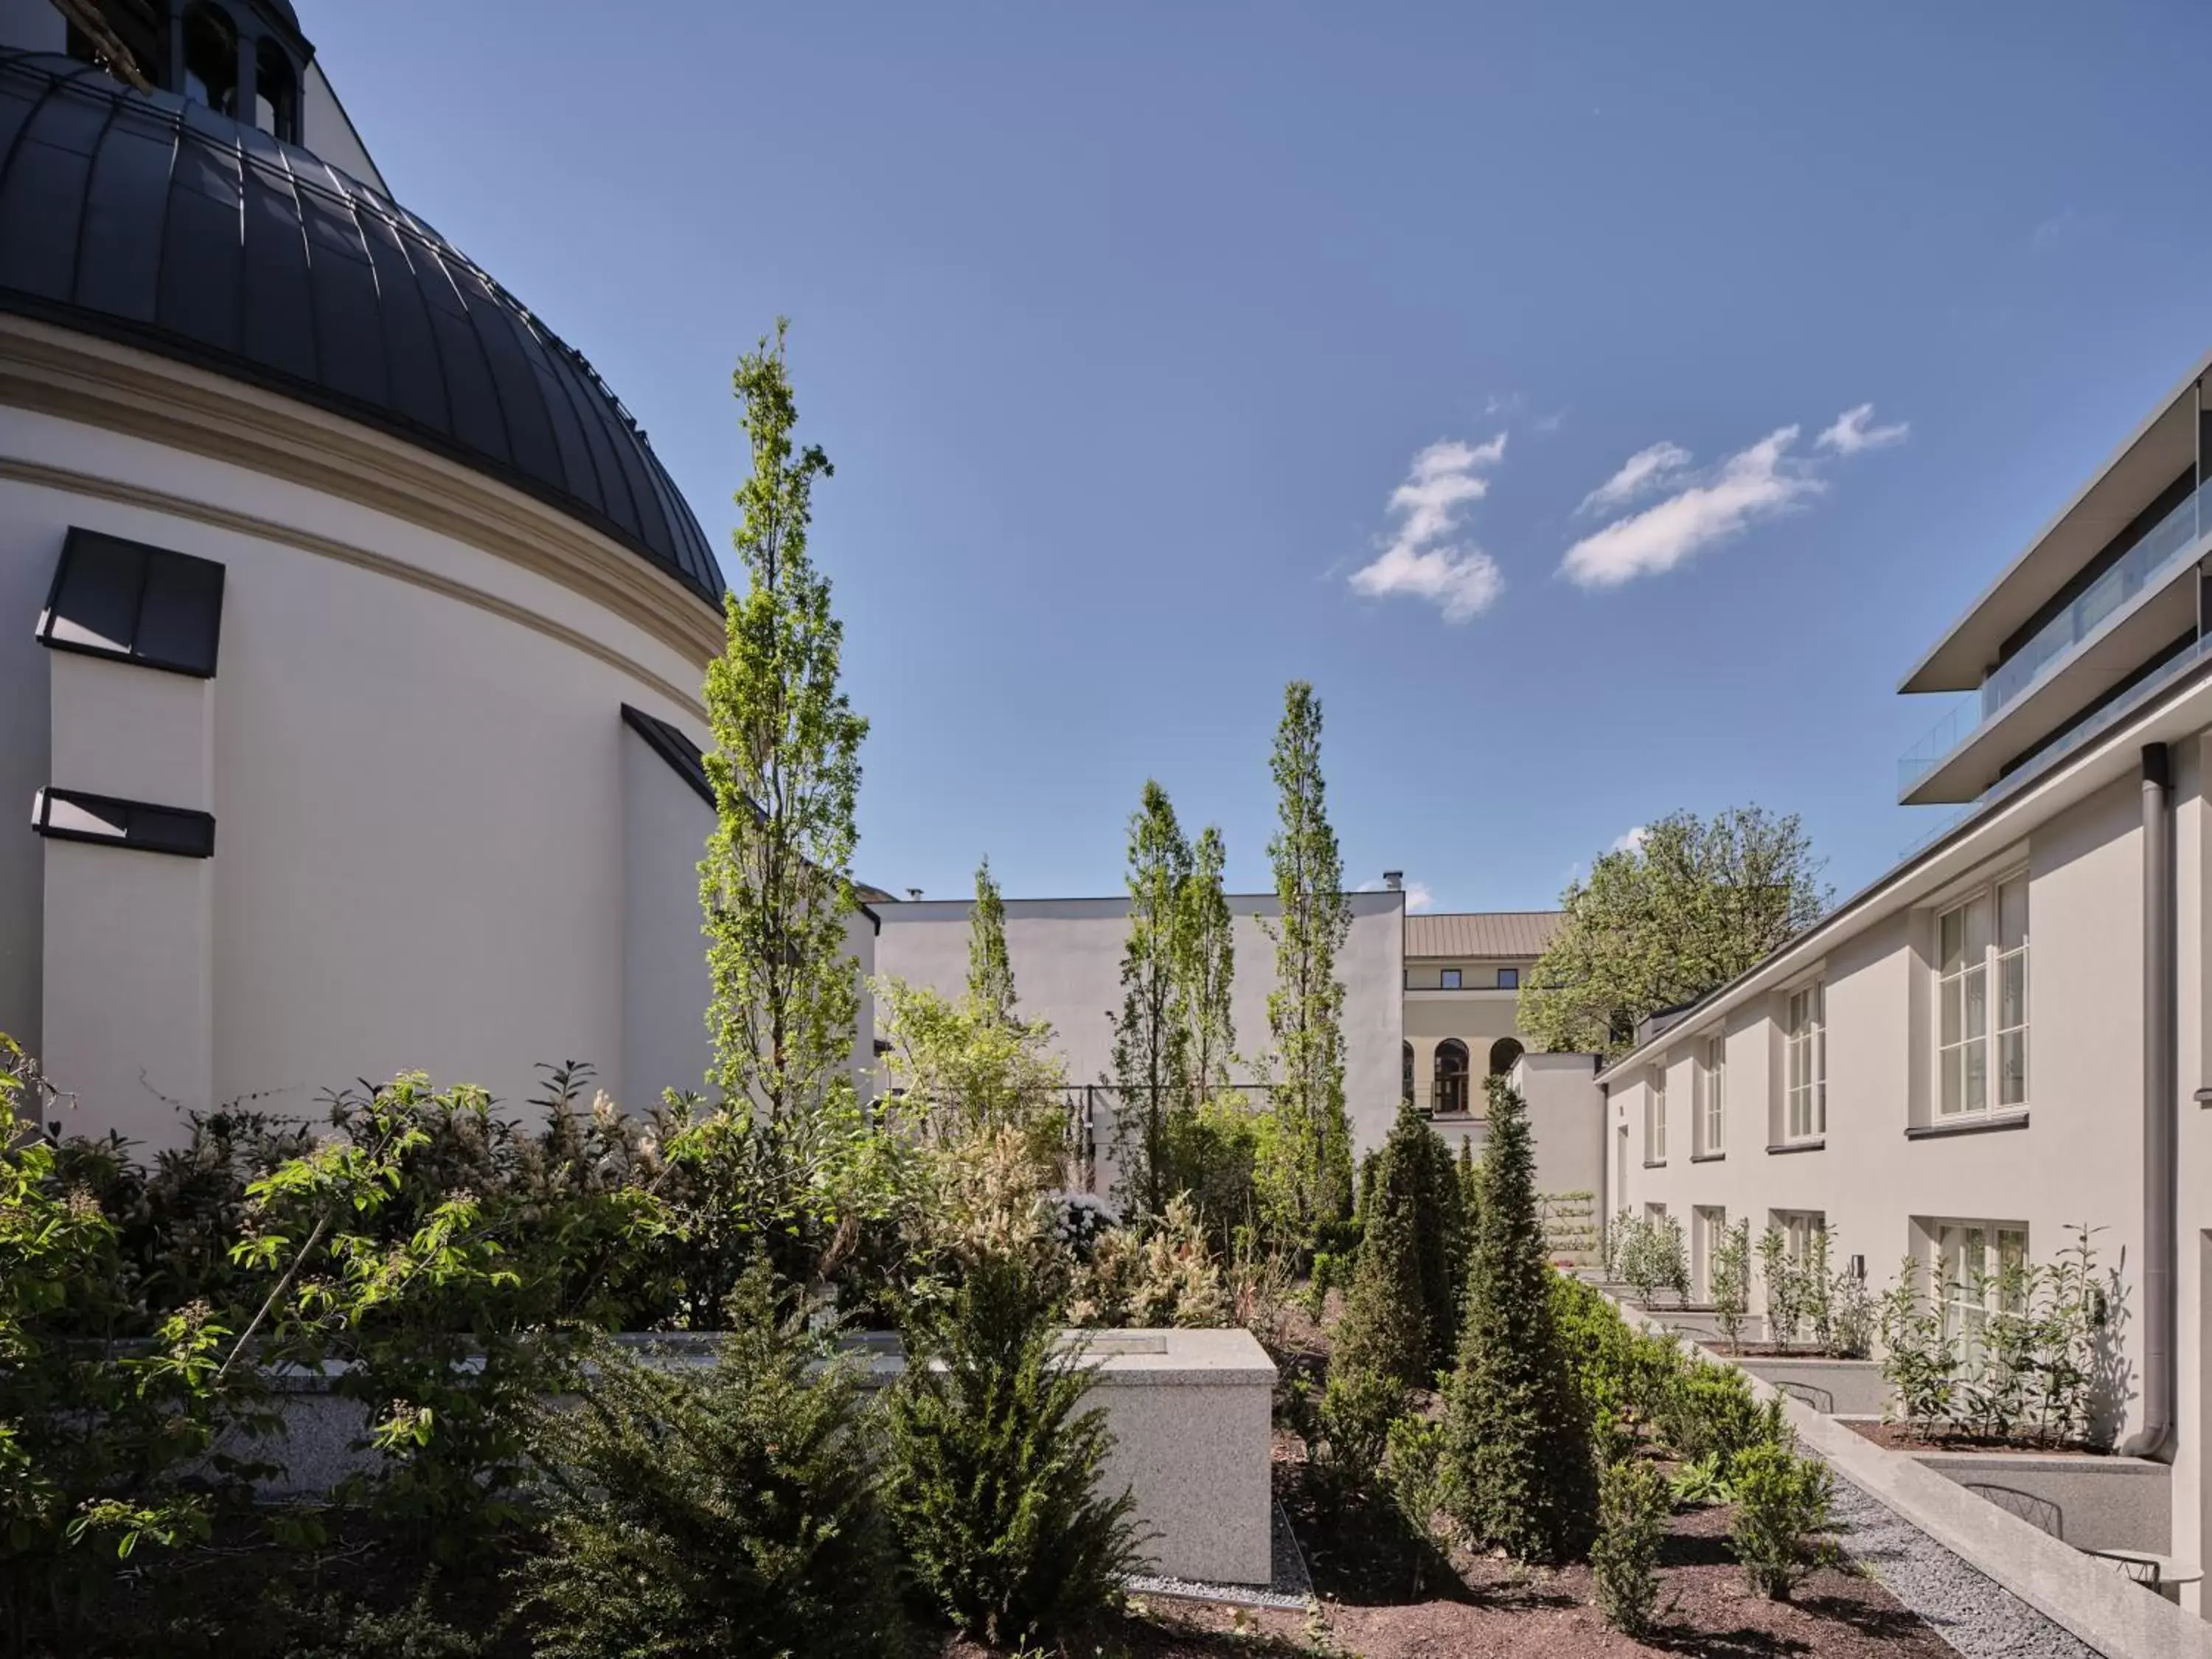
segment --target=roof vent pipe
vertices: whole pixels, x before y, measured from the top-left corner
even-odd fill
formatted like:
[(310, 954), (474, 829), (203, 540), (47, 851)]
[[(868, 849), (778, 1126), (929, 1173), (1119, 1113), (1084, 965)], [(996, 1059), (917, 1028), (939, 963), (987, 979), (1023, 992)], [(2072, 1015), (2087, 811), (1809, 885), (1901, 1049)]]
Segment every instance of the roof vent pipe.
[(1395, 891), (1402, 890), (1403, 871), (1387, 871), (1382, 874), (1385, 890)]
[(2175, 889), (2171, 812), (2171, 771), (2167, 746), (2153, 743), (2142, 750), (2141, 785), (2143, 869), (2143, 1387), (2144, 1421), (2141, 1431), (2120, 1449), (2129, 1455), (2159, 1456), (2171, 1447), (2175, 1423), (2177, 1073), (2175, 1024)]

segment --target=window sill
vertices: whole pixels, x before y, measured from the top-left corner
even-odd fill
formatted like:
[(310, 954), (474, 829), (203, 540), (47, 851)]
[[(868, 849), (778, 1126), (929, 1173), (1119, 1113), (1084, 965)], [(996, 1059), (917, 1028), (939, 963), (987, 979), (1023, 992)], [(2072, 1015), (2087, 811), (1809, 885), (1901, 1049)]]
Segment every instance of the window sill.
[(1723, 1161), (1726, 1155), (1723, 1152), (1715, 1152), (1692, 1154), (1688, 1161), (1693, 1164), (1697, 1164)]
[(1644, 1160), (1642, 1167), (1647, 1170), (1662, 1169), (1667, 1167), (1667, 1160), (1663, 1159), (1652, 1160), (1648, 1158)]
[(1769, 1155), (1780, 1155), (1824, 1151), (1825, 1136), (1817, 1138), (1769, 1145), (1765, 1150)]
[(1984, 1114), (1970, 1118), (1906, 1127), (1905, 1135), (1910, 1141), (2027, 1127), (2029, 1123), (2029, 1112), (2025, 1109), (1996, 1114)]

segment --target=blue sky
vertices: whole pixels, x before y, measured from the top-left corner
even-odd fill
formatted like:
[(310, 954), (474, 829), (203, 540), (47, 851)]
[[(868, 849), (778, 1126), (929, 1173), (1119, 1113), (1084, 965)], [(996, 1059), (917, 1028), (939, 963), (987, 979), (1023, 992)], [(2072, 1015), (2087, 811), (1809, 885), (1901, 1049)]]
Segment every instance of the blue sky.
[[(1893, 693), (1899, 677), (2208, 345), (2212, 301), (2201, 65), (2212, 59), (2212, 9), (2196, 4), (934, 5), (586, 5), (573, 0), (301, 0), (305, 26), (393, 189), (589, 356), (636, 414), (719, 545), (742, 463), (727, 374), (739, 349), (787, 312), (804, 427), (838, 468), (818, 492), (815, 554), (836, 580), (853, 701), (869, 718), (860, 874), (949, 896), (987, 849), (1010, 895), (1114, 891), (1127, 814), (1155, 775), (1189, 824), (1221, 823), (1237, 887), (1267, 886), (1267, 751), (1285, 678), (1310, 678), (1324, 699), (1332, 810), (1354, 879), (1401, 867), (1440, 909), (1547, 906), (1571, 867), (1650, 816), (1748, 801), (1802, 813), (1840, 892), (1875, 876), (1934, 821), (1894, 805), (1895, 759), (1943, 710)], [(1589, 500), (1642, 455), (1644, 487)]]

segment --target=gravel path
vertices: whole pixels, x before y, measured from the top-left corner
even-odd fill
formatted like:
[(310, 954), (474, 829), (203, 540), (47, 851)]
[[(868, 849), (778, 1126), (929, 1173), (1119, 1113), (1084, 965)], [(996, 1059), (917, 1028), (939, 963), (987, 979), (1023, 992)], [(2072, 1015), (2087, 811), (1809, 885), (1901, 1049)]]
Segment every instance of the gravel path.
[(1834, 1485), (1834, 1513), (1847, 1528), (1844, 1540), (1849, 1554), (1966, 1659), (2100, 1659), (2096, 1652), (2069, 1632), (1971, 1566), (1839, 1474)]
[(1313, 1595), (1312, 1586), (1302, 1553), (1281, 1503), (1273, 1504), (1272, 1551), (1275, 1582), (1269, 1585), (1213, 1584), (1152, 1576), (1132, 1577), (1127, 1587), (1137, 1595), (1290, 1610), (1304, 1609)]

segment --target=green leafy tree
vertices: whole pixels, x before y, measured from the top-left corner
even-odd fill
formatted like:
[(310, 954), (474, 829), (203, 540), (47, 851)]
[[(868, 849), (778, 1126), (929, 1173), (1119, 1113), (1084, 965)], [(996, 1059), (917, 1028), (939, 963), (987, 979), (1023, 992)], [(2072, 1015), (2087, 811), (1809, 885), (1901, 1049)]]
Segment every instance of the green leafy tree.
[(1129, 1495), (1105, 1496), (1097, 1484), (1112, 1440), (1103, 1411), (1084, 1407), (1091, 1377), (1079, 1355), (1056, 1344), (1051, 1288), (1016, 1258), (985, 1253), (970, 1263), (951, 1306), (921, 1304), (906, 1334), (908, 1363), (890, 1400), (889, 1508), (919, 1589), (961, 1629), (995, 1646), (1061, 1642), (1119, 1603), (1121, 1579), (1142, 1567)]
[(1276, 1226), (1294, 1244), (1310, 1252), (1329, 1227), (1351, 1214), (1354, 1170), (1345, 1089), (1344, 987), (1336, 972), (1337, 957), (1347, 940), (1351, 920), (1337, 839), (1327, 817), (1321, 760), (1322, 707), (1308, 682), (1291, 682), (1271, 760), (1279, 805), (1279, 828), (1269, 846), (1280, 914), (1268, 927), (1275, 945), (1276, 985), (1267, 1002), (1277, 1077), (1273, 1094), (1278, 1127), (1261, 1181)]
[(1776, 816), (1754, 805), (1723, 811), (1708, 820), (1685, 811), (1653, 821), (1636, 842), (1597, 855), (1586, 878), (1571, 883), (1561, 898), (1565, 921), (1519, 992), (1517, 1023), (1534, 1045), (1553, 1051), (1614, 1054), (1632, 1045), (1637, 1024), (1655, 1011), (1691, 1001), (1739, 975), (1820, 917), (1831, 897), (1820, 878), (1821, 866), (1796, 814)]
[(1729, 1536), (1749, 1589), (1772, 1600), (1787, 1600), (1797, 1584), (1820, 1566), (1836, 1565), (1842, 1558), (1833, 1534), (1832, 1474), (1825, 1463), (1798, 1455), (1786, 1439), (1775, 1439), (1747, 1448), (1734, 1462), (1732, 1480), (1735, 1505)]
[(539, 1406), (532, 1436), (547, 1515), (544, 1547), (527, 1553), (520, 1569), (537, 1625), (535, 1651), (544, 1659), (594, 1659), (621, 1653), (696, 1659), (727, 1655), (806, 1654), (847, 1659), (902, 1652), (893, 1583), (897, 1565), (878, 1496), (873, 1415), (850, 1363), (839, 1361), (797, 1308), (780, 1305), (766, 1264), (757, 1264), (741, 1280), (728, 1308), (729, 1331), (711, 1370), (636, 1358), (610, 1342), (599, 1347), (580, 1400)]
[(1013, 1024), (1017, 995), (1006, 936), (1004, 903), (987, 857), (980, 862), (975, 873), (975, 897), (971, 916), (967, 993), (976, 1008), (1000, 1024)]
[(794, 447), (796, 406), (785, 362), (785, 323), (741, 360), (733, 379), (751, 447), (752, 473), (736, 496), (743, 515), (733, 541), (749, 582), (726, 599), (726, 650), (708, 665), (704, 694), (714, 743), (704, 757), (719, 816), (699, 869), (714, 999), (708, 1016), (716, 1057), (708, 1081), (738, 1112), (804, 1137), (818, 1120), (842, 1117), (853, 1100), (850, 1066), (858, 1003), (846, 927), (856, 907), (848, 870), (855, 845), (860, 747), (868, 728), (840, 689), (842, 629), (830, 611), (830, 585), (807, 557), (811, 489), (832, 467), (818, 446)]
[(1184, 893), (1192, 874), (1192, 854), (1166, 793), (1155, 781), (1148, 780), (1128, 826), (1127, 866), (1129, 921), (1121, 966), (1122, 1009), (1112, 1020), (1111, 1082), (1118, 1097), (1114, 1136), (1123, 1203), (1148, 1215), (1164, 1212), (1171, 1186), (1167, 1155), (1167, 1118), (1186, 1075), (1187, 1029), (1181, 1004), (1178, 965), (1182, 955)]
[(1525, 1103), (1502, 1079), (1491, 1079), (1489, 1125), (1458, 1364), (1447, 1390), (1446, 1451), (1454, 1516), (1480, 1545), (1502, 1548), (1518, 1559), (1551, 1561), (1579, 1558), (1588, 1547), (1595, 1524), (1596, 1499), (1589, 1416), (1555, 1323), (1551, 1269), (1546, 1259), (1533, 1182), (1533, 1149)]
[(1228, 1085), (1235, 1039), (1231, 1001), (1234, 977), (1233, 921), (1224, 890), (1225, 847), (1218, 828), (1208, 825), (1193, 846), (1191, 866), (1181, 890), (1174, 971), (1177, 985), (1176, 1001), (1183, 1023), (1182, 1055), (1186, 1072), (1182, 1105), (1195, 1111)]

